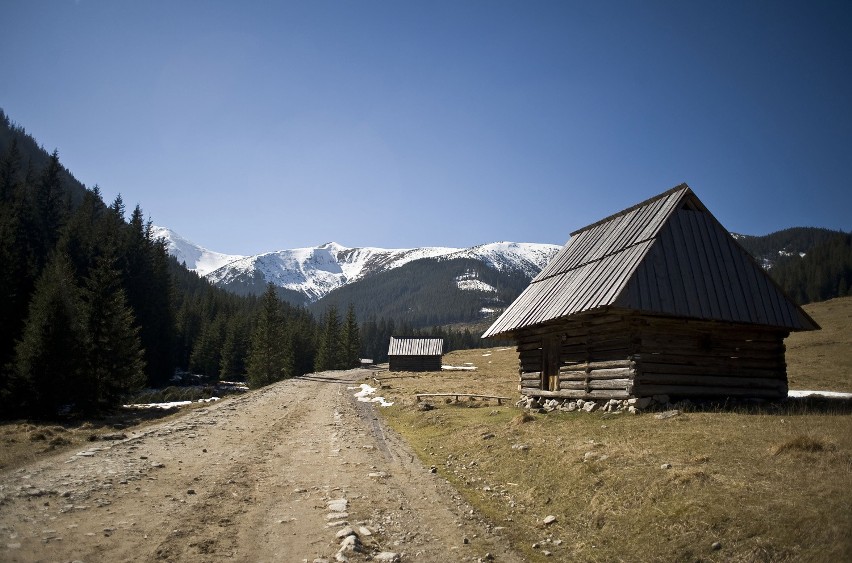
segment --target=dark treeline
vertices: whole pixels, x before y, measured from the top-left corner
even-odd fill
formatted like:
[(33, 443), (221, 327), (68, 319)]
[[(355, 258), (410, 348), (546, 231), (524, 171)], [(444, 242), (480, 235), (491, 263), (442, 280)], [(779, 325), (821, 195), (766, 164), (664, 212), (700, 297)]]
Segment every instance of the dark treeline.
[(779, 258), (768, 272), (797, 303), (802, 304), (852, 295), (852, 233), (834, 232), (831, 237), (810, 249), (803, 257), (796, 254)]
[(769, 266), (768, 273), (796, 303), (803, 304), (852, 295), (852, 233), (821, 228), (791, 228), (758, 237), (745, 236), (739, 239), (740, 244), (761, 262)]

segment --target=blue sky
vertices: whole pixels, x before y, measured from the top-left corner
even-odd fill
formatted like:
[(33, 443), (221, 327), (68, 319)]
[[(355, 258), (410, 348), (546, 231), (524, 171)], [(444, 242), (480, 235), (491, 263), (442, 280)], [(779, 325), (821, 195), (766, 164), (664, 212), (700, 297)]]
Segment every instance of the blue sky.
[(728, 230), (760, 235), (796, 225), (852, 230), (852, 2), (781, 2), (366, 1), (240, 2), (3, 0), (4, 30), (0, 37), (0, 107), (49, 150), (58, 149), (63, 163), (87, 186), (99, 185), (108, 202), (120, 192), (129, 208), (138, 203), (151, 219), (212, 250), (244, 254), (314, 245), (333, 240), (348, 246), (466, 246), (502, 240), (564, 244), (572, 231), (686, 181)]

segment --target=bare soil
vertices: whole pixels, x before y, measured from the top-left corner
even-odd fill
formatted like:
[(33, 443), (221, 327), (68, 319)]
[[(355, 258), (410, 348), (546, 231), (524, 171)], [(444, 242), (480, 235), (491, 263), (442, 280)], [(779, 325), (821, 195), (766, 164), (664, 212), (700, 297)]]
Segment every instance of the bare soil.
[[(365, 561), (380, 552), (397, 552), (404, 561), (476, 561), (490, 553), (494, 561), (521, 561), (496, 528), (477, 514), (445, 480), (420, 463), (407, 444), (383, 425), (375, 404), (356, 401), (352, 387), (373, 377), (367, 369), (326, 373), (285, 381), (145, 426), (124, 430), (125, 438), (98, 442), (0, 470), (0, 561), (249, 561), (296, 561), (333, 560), (341, 544), (335, 533), (347, 524), (366, 527), (373, 535), (361, 534), (364, 551), (347, 555), (350, 561)], [(343, 515), (333, 501), (345, 499)]]

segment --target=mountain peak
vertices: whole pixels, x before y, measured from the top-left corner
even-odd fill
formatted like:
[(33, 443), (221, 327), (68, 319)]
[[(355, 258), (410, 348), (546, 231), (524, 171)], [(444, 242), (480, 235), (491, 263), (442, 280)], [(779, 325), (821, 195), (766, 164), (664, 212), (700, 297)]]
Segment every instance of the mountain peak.
[(171, 229), (159, 226), (152, 226), (152, 233), (154, 238), (161, 238), (165, 240), (167, 251), (188, 269), (203, 276), (229, 263), (245, 258), (241, 255), (230, 255), (212, 251), (187, 240)]

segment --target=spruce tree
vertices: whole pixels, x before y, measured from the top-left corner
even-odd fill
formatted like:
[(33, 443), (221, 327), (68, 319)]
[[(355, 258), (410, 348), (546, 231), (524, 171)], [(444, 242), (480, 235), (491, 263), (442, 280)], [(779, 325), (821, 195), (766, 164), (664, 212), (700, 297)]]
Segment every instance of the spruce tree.
[(249, 322), (243, 314), (234, 314), (229, 320), (225, 329), (225, 338), (222, 346), (219, 373), (219, 380), (241, 379), (245, 377), (246, 363), (250, 341), (249, 336)]
[(342, 368), (344, 355), (341, 326), (336, 307), (330, 304), (323, 317), (319, 329), (318, 346), (315, 364), (315, 371), (322, 371)]
[(350, 303), (347, 313), (345, 324), (343, 328), (343, 368), (346, 369), (360, 366), (360, 350), (361, 344), (359, 326), (358, 327), (354, 306)]
[[(114, 220), (121, 222), (123, 246), (120, 253), (124, 259), (122, 266), (127, 298), (140, 327), (140, 336), (145, 355), (147, 377), (151, 386), (163, 385), (171, 376), (174, 369), (174, 317), (172, 309), (172, 282), (168, 264), (168, 255), (163, 240), (154, 240), (150, 222), (146, 223), (141, 208), (137, 205), (132, 212), (128, 225), (123, 224), (124, 205), (119, 196), (113, 206)], [(194, 346), (189, 346), (189, 355)]]
[(257, 388), (293, 376), (293, 360), (292, 337), (287, 331), (281, 311), (281, 306), (276, 293), (275, 286), (270, 282), (262, 298), (251, 343), (247, 368), (247, 381), (250, 387)]
[(219, 373), (225, 336), (225, 319), (224, 314), (219, 314), (204, 325), (190, 356), (190, 372), (201, 374), (212, 379), (216, 379)]
[(79, 289), (76, 285), (68, 258), (60, 254), (53, 257), (38, 279), (31, 303), (22, 338), (17, 344), (13, 379), (8, 390), (16, 400), (15, 406), (22, 414), (38, 417), (54, 417), (61, 406), (69, 404), (78, 394), (75, 388), (85, 376), (87, 343), (85, 326)]
[(36, 185), (35, 196), (35, 218), (37, 230), (37, 238), (40, 258), (45, 259), (53, 249), (59, 237), (61, 228), (70, 208), (70, 201), (64, 191), (61, 178), (62, 167), (59, 162), (58, 151), (54, 151), (51, 156)]
[(91, 413), (115, 407), (122, 397), (143, 387), (145, 382), (143, 351), (132, 310), (128, 304), (121, 283), (120, 275), (114, 264), (116, 259), (107, 253), (98, 258), (84, 285), (83, 296), (88, 333), (87, 344), (87, 368), (85, 378), (86, 394), (79, 401), (81, 409)]

